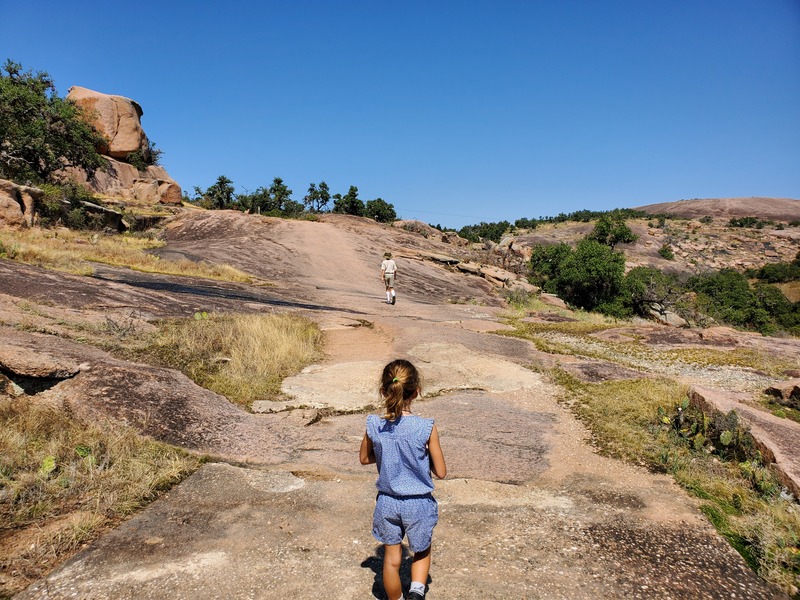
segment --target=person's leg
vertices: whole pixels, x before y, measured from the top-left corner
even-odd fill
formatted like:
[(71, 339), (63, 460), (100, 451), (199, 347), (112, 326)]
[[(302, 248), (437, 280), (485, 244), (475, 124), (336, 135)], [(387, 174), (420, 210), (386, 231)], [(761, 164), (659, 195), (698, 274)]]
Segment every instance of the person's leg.
[(393, 545), (384, 545), (383, 573), (383, 584), (388, 600), (402, 600), (403, 596), (399, 572), (402, 560), (402, 547), (400, 543)]
[(423, 595), (428, 578), (431, 562), (431, 555), (430, 557), (431, 548), (430, 547), (423, 551), (414, 553), (411, 568), (411, 576), (412, 582), (410, 591), (418, 591)]

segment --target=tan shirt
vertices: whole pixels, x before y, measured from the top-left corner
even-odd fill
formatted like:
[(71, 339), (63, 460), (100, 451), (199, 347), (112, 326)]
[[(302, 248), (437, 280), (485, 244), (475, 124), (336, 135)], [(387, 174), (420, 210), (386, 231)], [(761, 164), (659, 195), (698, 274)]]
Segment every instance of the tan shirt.
[(387, 259), (382, 262), (381, 266), (381, 270), (384, 275), (390, 274), (394, 274), (396, 272), (397, 268), (395, 261), (392, 259)]

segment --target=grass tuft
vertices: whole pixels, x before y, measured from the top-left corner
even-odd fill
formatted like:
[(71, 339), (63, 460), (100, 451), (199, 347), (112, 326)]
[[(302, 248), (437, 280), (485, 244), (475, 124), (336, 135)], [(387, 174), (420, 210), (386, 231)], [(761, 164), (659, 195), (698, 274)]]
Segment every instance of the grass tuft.
[(131, 234), (107, 235), (89, 231), (70, 230), (65, 228), (53, 229), (32, 228), (18, 231), (6, 230), (0, 237), (0, 257), (55, 270), (82, 275), (92, 275), (94, 271), (91, 263), (100, 263), (147, 272), (183, 276), (191, 276), (238, 282), (253, 283), (253, 277), (230, 266), (184, 260), (164, 260), (148, 252), (164, 246), (164, 242), (152, 237)]
[(139, 351), (139, 358), (150, 359), (163, 365), (178, 369), (199, 384), (225, 396), (235, 403), (248, 407), (256, 400), (278, 397), (282, 380), (298, 372), (321, 356), (320, 348), (322, 337), (317, 325), (305, 318), (288, 314), (252, 315), (222, 315), (199, 313), (194, 320), (178, 319), (163, 321), (147, 347)]
[[(0, 562), (7, 573), (15, 573), (11, 584), (0, 585), (0, 594), (17, 590), (44, 574), (105, 528), (116, 523), (198, 468), (202, 460), (179, 449), (142, 437), (131, 429), (112, 422), (80, 422), (64, 412), (37, 403), (26, 395), (15, 398), (0, 398), (0, 551)], [(16, 548), (19, 539), (28, 540), (22, 548)]]
[[(670, 474), (690, 493), (705, 501), (701, 509), (718, 530), (762, 578), (791, 593), (800, 586), (800, 512), (792, 498), (781, 493), (781, 487), (773, 472), (761, 463), (761, 458), (743, 433), (740, 448), (735, 450), (711, 444), (711, 430), (703, 430), (709, 437), (698, 444), (696, 435), (687, 435), (685, 430), (677, 431), (671, 424), (671, 418), (685, 402), (686, 386), (668, 379), (603, 382), (598, 384), (585, 383), (558, 369), (552, 374), (556, 382), (566, 390), (565, 400), (591, 431), (595, 442), (603, 453)], [(735, 415), (705, 415), (695, 408), (694, 418), (699, 428), (736, 421)]]

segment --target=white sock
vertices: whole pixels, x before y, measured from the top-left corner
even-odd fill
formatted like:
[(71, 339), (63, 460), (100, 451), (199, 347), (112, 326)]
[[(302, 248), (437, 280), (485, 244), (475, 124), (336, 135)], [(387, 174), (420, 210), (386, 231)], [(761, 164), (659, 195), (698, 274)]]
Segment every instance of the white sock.
[(409, 592), (416, 592), (424, 596), (425, 592), (425, 585), (424, 583), (416, 582), (412, 582), (409, 589)]
[(394, 297), (396, 295), (394, 290), (391, 290), (391, 296)]
[(390, 299), (390, 293), (388, 290), (386, 293), (387, 299), (388, 302)]

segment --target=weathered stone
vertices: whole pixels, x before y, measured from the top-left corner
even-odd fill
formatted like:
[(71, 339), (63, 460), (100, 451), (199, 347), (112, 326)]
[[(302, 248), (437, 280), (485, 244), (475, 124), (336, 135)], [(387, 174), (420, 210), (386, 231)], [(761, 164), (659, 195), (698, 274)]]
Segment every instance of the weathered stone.
[(82, 200), (81, 204), (87, 212), (98, 215), (101, 215), (103, 219), (103, 226), (119, 232), (127, 231), (128, 227), (127, 223), (124, 221), (122, 213), (115, 210)]
[(466, 272), (475, 275), (481, 275), (481, 265), (477, 263), (471, 262), (460, 262), (455, 266), (459, 271)]
[(777, 383), (766, 389), (764, 393), (775, 398), (778, 403), (791, 408), (800, 409), (800, 378)]
[(462, 261), (460, 259), (445, 255), (436, 253), (423, 251), (419, 251), (418, 254), (421, 258), (429, 260), (443, 264), (452, 265), (456, 265)]
[(45, 194), (42, 190), (35, 187), (20, 185), (8, 180), (0, 179), (0, 225), (16, 228), (25, 227), (30, 227), (34, 224), (37, 205)]
[(688, 322), (674, 312), (666, 310), (653, 308), (649, 310), (649, 314), (656, 320), (667, 325), (674, 327), (688, 327)]
[(500, 268), (488, 266), (483, 266), (481, 269), (481, 273), (483, 277), (498, 287), (504, 287), (508, 281), (516, 280), (517, 276), (516, 274)]
[(512, 291), (518, 290), (533, 294), (538, 293), (541, 289), (522, 279), (518, 279), (508, 283), (507, 286)]
[(67, 177), (85, 186), (94, 192), (103, 196), (131, 200), (136, 200), (153, 204), (157, 203), (179, 205), (182, 200), (182, 191), (180, 187), (167, 173), (163, 167), (155, 165), (148, 166), (145, 171), (140, 171), (132, 165), (112, 158), (107, 158), (108, 163), (106, 169), (96, 171), (93, 177), (89, 178), (84, 170), (76, 168), (71, 168), (64, 171)]
[(548, 305), (564, 309), (568, 309), (568, 307), (564, 301), (556, 295), (548, 293), (541, 293), (539, 299), (544, 303)]
[(107, 140), (107, 145), (98, 149), (99, 153), (120, 159), (125, 159), (130, 153), (145, 149), (148, 145), (148, 140), (141, 126), (140, 118), (143, 112), (139, 104), (132, 100), (121, 96), (102, 93), (78, 86), (74, 86), (69, 89), (67, 97), (83, 109), (89, 121)]
[(442, 232), (435, 228), (421, 221), (415, 220), (397, 220), (392, 223), (392, 226), (422, 235), (426, 238), (435, 239), (439, 237)]

